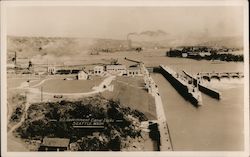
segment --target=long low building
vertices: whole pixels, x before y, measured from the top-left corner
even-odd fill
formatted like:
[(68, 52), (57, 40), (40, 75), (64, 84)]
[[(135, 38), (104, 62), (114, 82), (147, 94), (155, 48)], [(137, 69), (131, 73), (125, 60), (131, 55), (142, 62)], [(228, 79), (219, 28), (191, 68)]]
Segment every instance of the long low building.
[(70, 139), (62, 138), (51, 138), (45, 137), (42, 142), (41, 146), (39, 147), (39, 151), (67, 151), (69, 148)]
[(81, 71), (84, 70), (85, 67), (83, 66), (79, 66), (80, 65), (76, 66), (48, 66), (47, 71), (49, 74), (77, 74)]
[(123, 75), (127, 73), (126, 66), (121, 64), (116, 64), (112, 65), (107, 65), (106, 67), (106, 71), (111, 74), (119, 75)]

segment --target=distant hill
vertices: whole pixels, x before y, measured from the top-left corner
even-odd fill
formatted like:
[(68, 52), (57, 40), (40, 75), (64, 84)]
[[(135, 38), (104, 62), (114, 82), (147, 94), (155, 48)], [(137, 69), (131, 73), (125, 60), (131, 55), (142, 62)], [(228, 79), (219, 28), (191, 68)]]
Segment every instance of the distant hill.
[(9, 36), (7, 41), (8, 43), (7, 47), (7, 51), (10, 58), (16, 51), (18, 55), (19, 53), (19, 57), (26, 58), (31, 58), (38, 55), (40, 56), (44, 56), (49, 55), (55, 57), (63, 56), (80, 55), (89, 53), (93, 48), (107, 48), (126, 47), (127, 45), (127, 40), (100, 39), (78, 38), (53, 37), (19, 37)]
[[(105, 39), (77, 38), (53, 37), (22, 37), (8, 36), (7, 45), (8, 43), (7, 50), (9, 59), (13, 57), (15, 51), (20, 57), (27, 58), (31, 58), (35, 56), (41, 57), (46, 56), (58, 57), (67, 56), (69, 57), (73, 55), (76, 56), (84, 54), (88, 54), (91, 50), (96, 49), (108, 48), (115, 49), (122, 49), (126, 50), (128, 47), (128, 40)], [(239, 37), (221, 37), (205, 38), (201, 36), (199, 37), (182, 37), (172, 36), (165, 32), (160, 30), (156, 31), (146, 31), (142, 32), (138, 35), (129, 37), (132, 42), (132, 47), (154, 48), (167, 48), (179, 46), (197, 46), (197, 45), (217, 47), (239, 48), (243, 48), (243, 39)]]
[(237, 48), (242, 49), (243, 47), (243, 38), (241, 37), (236, 36), (228, 37), (210, 37), (206, 35), (201, 34), (199, 35), (191, 35), (193, 34), (186, 36), (178, 35), (173, 35), (169, 33), (168, 33), (161, 30), (154, 31), (148, 30), (140, 33), (132, 32), (134, 33), (129, 33), (129, 39), (132, 40), (132, 43), (137, 46), (141, 46), (146, 48), (161, 47), (168, 47), (189, 46), (203, 46), (220, 47)]
[(224, 37), (220, 38), (216, 38), (212, 39), (209, 41), (201, 43), (198, 45), (208, 46), (212, 46), (212, 47), (216, 46), (221, 47), (233, 48), (237, 48), (242, 49), (243, 47), (243, 37)]
[(144, 35), (152, 37), (165, 36), (169, 34), (167, 33), (166, 32), (162, 30), (152, 31), (148, 30), (150, 31), (144, 31), (139, 34), (140, 35)]

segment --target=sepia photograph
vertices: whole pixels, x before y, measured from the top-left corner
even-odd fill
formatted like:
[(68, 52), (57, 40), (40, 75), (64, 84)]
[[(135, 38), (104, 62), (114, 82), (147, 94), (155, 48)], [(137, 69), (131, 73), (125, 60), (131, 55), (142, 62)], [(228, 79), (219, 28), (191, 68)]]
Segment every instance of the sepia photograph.
[(1, 149), (5, 156), (16, 156), (23, 155), (32, 156), (47, 155), (40, 152), (53, 153), (69, 156), (82, 155), (88, 152), (103, 153), (98, 155), (106, 156), (105, 152), (114, 152), (118, 155), (127, 152), (133, 152), (138, 156), (160, 153), (156, 155), (174, 156), (178, 155), (199, 156), (249, 156), (249, 66), (248, 7), (247, 1), (224, 1), (215, 2), (201, 1), (179, 3), (164, 1), (127, 1), (109, 2), (101, 1), (93, 2), (85, 1), (79, 3), (66, 1), (42, 2), (31, 1), (21, 2), (13, 1), (1, 3), (1, 138)]

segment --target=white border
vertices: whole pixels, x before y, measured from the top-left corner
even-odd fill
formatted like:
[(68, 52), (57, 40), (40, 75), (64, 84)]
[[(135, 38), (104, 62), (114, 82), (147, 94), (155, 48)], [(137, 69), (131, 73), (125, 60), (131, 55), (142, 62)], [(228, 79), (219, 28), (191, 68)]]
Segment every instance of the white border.
[[(249, 156), (249, 28), (249, 11), (248, 4), (247, 0), (229, 0), (231, 1), (225, 0), (215, 1), (211, 0), (197, 1), (182, 0), (174, 1), (159, 0), (155, 1), (150, 0), (122, 1), (107, 1), (100, 1), (2, 1), (1, 4), (1, 112), (1, 148), (2, 154), (0, 155), (11, 157), (17, 156), (21, 157), (48, 156), (84, 156), (82, 155), (91, 156), (101, 156), (105, 157), (120, 156), (146, 156), (144, 157), (158, 156), (156, 157), (165, 156), (177, 157), (184, 156), (194, 157), (203, 156), (210, 157), (214, 156), (219, 156), (232, 157), (230, 156), (238, 157), (242, 156), (243, 157)], [(6, 37), (6, 7), (20, 7), (22, 6), (121, 6), (119, 7), (128, 6), (145, 6), (143, 7), (152, 6), (164, 7), (169, 6), (235, 6), (244, 6), (244, 59), (245, 57), (244, 66), (245, 81), (244, 88), (244, 124), (245, 138), (244, 144), (245, 148), (244, 151), (185, 151), (163, 152), (58, 152), (14, 152), (7, 152), (7, 120), (6, 122), (7, 113), (6, 98), (5, 100), (7, 94), (6, 89), (7, 80), (6, 69), (6, 52), (7, 48)]]

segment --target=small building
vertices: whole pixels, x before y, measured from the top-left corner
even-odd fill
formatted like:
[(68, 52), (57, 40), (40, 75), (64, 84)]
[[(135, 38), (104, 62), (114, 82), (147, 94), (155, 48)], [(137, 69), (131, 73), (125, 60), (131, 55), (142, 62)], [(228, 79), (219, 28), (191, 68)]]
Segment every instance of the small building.
[(187, 52), (188, 56), (192, 56), (190, 57), (194, 56), (192, 57), (196, 56), (200, 56), (199, 52)]
[(77, 76), (77, 79), (80, 80), (87, 80), (89, 76), (88, 73), (87, 73), (84, 71), (80, 71)]
[(51, 74), (55, 74), (56, 72), (56, 67), (52, 66), (48, 67), (48, 73)]
[(45, 137), (42, 142), (42, 143), (39, 148), (38, 150), (41, 151), (64, 151), (68, 150), (69, 146), (69, 144), (70, 140), (65, 138), (51, 138)]
[(201, 57), (210, 56), (212, 54), (209, 52), (200, 52), (199, 54)]
[(123, 75), (126, 74), (126, 66), (125, 65), (117, 64), (113, 64), (111, 65), (107, 65), (106, 67), (106, 71), (111, 74), (119, 75)]
[(104, 67), (102, 66), (95, 66), (94, 69), (94, 75), (102, 75), (104, 72)]
[(188, 55), (187, 53), (182, 53), (182, 57), (186, 58)]
[(127, 76), (141, 76), (141, 70), (139, 66), (135, 67), (129, 67), (127, 71)]

